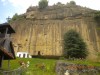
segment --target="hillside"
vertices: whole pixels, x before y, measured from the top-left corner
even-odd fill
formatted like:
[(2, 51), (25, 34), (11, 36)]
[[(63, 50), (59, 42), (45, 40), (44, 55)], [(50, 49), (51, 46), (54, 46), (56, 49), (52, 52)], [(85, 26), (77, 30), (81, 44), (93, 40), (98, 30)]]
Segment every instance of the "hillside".
[(52, 6), (48, 6), (46, 9), (40, 10), (36, 6), (32, 6), (27, 9), (26, 13), (22, 15), (22, 18), (17, 19), (12, 22), (11, 23), (16, 32), (16, 34), (12, 36), (14, 44), (15, 52), (21, 51), (25, 51), (30, 53), (32, 55), (52, 56), (62, 56), (63, 54), (63, 36), (67, 31), (71, 29), (75, 29), (76, 31), (80, 33), (87, 45), (88, 51), (89, 51), (89, 55), (88, 58), (91, 59), (96, 59), (97, 57), (98, 52), (100, 52), (100, 42), (99, 37), (97, 33), (96, 26), (97, 26), (97, 22), (94, 20), (93, 13), (97, 12), (96, 11), (85, 7), (80, 7), (82, 6), (74, 5), (69, 3), (65, 5), (61, 4), (57, 4)]

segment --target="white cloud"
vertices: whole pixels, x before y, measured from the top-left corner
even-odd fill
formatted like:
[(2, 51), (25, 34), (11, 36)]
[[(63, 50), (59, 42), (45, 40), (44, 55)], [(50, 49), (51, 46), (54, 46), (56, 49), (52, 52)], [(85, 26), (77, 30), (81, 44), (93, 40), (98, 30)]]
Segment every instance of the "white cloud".
[(16, 9), (16, 13), (20, 13), (18, 14), (23, 13), (25, 12), (27, 8), (33, 4), (35, 0), (8, 0), (9, 3)]
[(0, 0), (4, 6), (7, 4), (6, 0)]
[(31, 5), (32, 3), (33, 5), (34, 0), (8, 0), (13, 6), (18, 7), (26, 7)]
[(77, 4), (79, 5), (88, 7), (93, 9), (100, 10), (100, 0), (73, 0), (76, 1)]
[(25, 13), (26, 10), (29, 6), (34, 5), (34, 6), (38, 5), (39, 0), (1, 0), (1, 1), (3, 4), (4, 5), (8, 4), (12, 6), (16, 12), (17, 13), (21, 14), (19, 13)]
[(5, 2), (7, 0), (1, 0), (1, 2)]
[[(4, 3), (8, 3), (7, 2), (11, 4), (16, 10), (17, 11), (15, 12), (20, 14), (21, 13), (25, 13), (26, 9), (30, 6), (32, 5), (35, 6), (39, 4), (37, 3), (41, 0), (0, 0)], [(99, 2), (100, 4), (100, 1), (98, 0), (72, 0), (74, 1), (79, 5), (80, 5), (88, 7), (95, 9), (99, 9), (100, 10), (99, 6), (100, 7)], [(54, 3), (61, 2), (65, 4), (68, 2), (73, 1), (71, 0), (49, 0), (49, 5), (53, 5)]]
[[(37, 3), (41, 0), (1, 0), (2, 2), (7, 3), (8, 2), (12, 5), (17, 8), (19, 8), (19, 7), (24, 9), (30, 7), (28, 6), (34, 5), (34, 6), (39, 4)], [(78, 4), (84, 6), (85, 6), (96, 9), (100, 9), (100, 3), (99, 5), (100, 1), (100, 0), (72, 0), (74, 1)], [(53, 5), (54, 3), (61, 2), (65, 4), (70, 1), (73, 1), (71, 0), (48, 0), (50, 5)]]

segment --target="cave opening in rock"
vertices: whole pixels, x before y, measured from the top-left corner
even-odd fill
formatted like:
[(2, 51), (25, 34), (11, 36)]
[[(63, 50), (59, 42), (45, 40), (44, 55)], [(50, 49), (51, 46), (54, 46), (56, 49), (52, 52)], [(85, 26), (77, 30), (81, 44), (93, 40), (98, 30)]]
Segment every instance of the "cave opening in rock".
[(38, 55), (41, 55), (40, 51), (38, 51)]

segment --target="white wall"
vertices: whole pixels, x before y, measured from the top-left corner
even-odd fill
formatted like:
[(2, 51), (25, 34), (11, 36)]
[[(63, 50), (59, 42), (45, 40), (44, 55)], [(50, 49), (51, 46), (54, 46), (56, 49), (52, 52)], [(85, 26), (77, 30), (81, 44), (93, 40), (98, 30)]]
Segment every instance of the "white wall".
[(25, 52), (17, 52), (17, 55), (15, 56), (22, 58), (32, 58), (31, 54), (30, 56), (29, 53)]

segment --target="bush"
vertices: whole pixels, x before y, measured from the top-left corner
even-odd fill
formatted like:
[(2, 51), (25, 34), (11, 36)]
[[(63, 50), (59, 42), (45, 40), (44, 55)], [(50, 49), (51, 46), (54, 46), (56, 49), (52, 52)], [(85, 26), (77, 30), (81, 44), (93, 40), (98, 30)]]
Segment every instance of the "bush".
[(40, 0), (39, 3), (39, 9), (43, 9), (47, 7), (48, 5), (48, 1), (46, 0)]
[(63, 54), (69, 58), (86, 58), (88, 52), (87, 52), (86, 48), (86, 44), (85, 43), (79, 34), (74, 30), (69, 30), (66, 34), (65, 32), (64, 39), (64, 53), (66, 54)]
[(100, 22), (100, 11), (98, 11), (94, 13), (94, 19), (98, 22)]
[(76, 2), (74, 1), (70, 1), (71, 6), (72, 5), (76, 5)]
[(9, 20), (8, 21), (9, 23), (17, 20), (24, 19), (25, 19), (25, 15), (24, 14), (18, 15), (17, 13), (15, 14), (14, 14), (12, 18)]
[(58, 59), (62, 60), (65, 60), (65, 57), (61, 57)]

